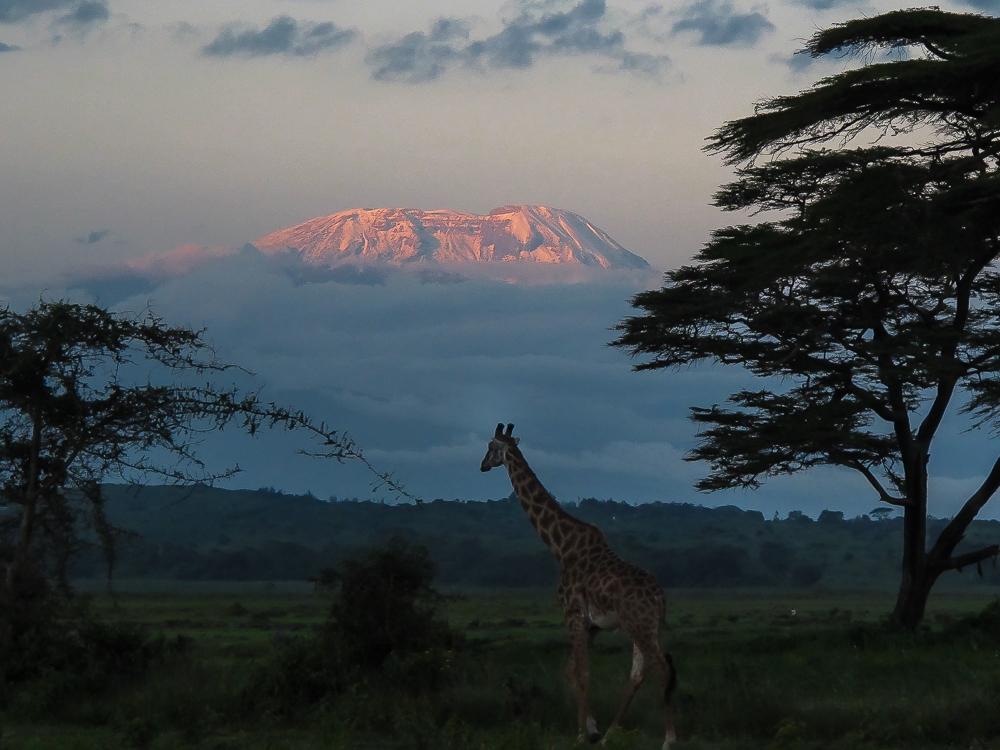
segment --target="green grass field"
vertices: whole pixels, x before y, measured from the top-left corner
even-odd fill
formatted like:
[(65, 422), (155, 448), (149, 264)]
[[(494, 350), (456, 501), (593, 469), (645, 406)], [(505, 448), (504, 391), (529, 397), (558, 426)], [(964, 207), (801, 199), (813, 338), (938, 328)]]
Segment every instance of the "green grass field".
[[(142, 591), (139, 585), (123, 586), (116, 599), (96, 594), (92, 605), (102, 619), (138, 622), (163, 635), (170, 648), (141, 677), (121, 679), (93, 691), (43, 680), (16, 693), (0, 717), (0, 749), (11, 750), (154, 748), (263, 749), (304, 748), (577, 748), (574, 706), (561, 676), (569, 649), (552, 591), (462, 591), (441, 610), (451, 627), (464, 633), (464, 644), (452, 652), (410, 656), (331, 698), (275, 709), (249, 699), (280, 674), (279, 663), (295, 657), (294, 643), (311, 638), (326, 616), (328, 601), (300, 586), (245, 583)], [(893, 604), (890, 592), (773, 592), (769, 591), (673, 591), (664, 645), (673, 655), (680, 677), (676, 699), (679, 748), (770, 748), (1000, 748), (1000, 633), (962, 627), (962, 617), (981, 611), (992, 599), (982, 593), (953, 592), (932, 597), (925, 631), (916, 635), (889, 634), (877, 626)], [(590, 656), (593, 709), (602, 727), (611, 719), (631, 666), (630, 645), (622, 635), (600, 634)], [(643, 686), (619, 734), (609, 737), (606, 748), (659, 748), (663, 734), (653, 688)]]

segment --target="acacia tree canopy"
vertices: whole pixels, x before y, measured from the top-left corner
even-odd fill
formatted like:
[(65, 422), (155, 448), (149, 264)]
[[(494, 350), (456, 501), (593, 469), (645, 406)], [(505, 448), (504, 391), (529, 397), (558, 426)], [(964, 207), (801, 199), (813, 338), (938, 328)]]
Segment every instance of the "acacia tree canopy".
[[(868, 63), (820, 81), (808, 91), (760, 102), (752, 116), (724, 124), (709, 140), (708, 148), (738, 167), (735, 181), (719, 189), (714, 202), (725, 210), (765, 214), (763, 221), (718, 229), (692, 265), (668, 272), (664, 288), (638, 294), (631, 302), (643, 314), (622, 321), (615, 344), (641, 358), (636, 370), (672, 368), (701, 361), (740, 365), (765, 380), (762, 388), (734, 393), (725, 405), (691, 410), (702, 440), (687, 458), (707, 461), (711, 472), (696, 486), (703, 490), (758, 486), (763, 478), (824, 465), (844, 466), (862, 473), (881, 501), (904, 509), (903, 581), (893, 620), (908, 628), (920, 623), (929, 590), (941, 572), (996, 556), (999, 547), (954, 554), (967, 526), (1000, 485), (1000, 459), (930, 549), (926, 549), (927, 471), (931, 444), (955, 396), (978, 425), (1000, 426), (1000, 181), (1000, 18), (911, 9), (841, 24), (814, 35), (804, 51), (815, 56), (838, 52), (860, 55)], [(906, 52), (899, 60), (872, 62), (885, 50)]]
[[(68, 557), (87, 544), (100, 544), (112, 563), (115, 543), (125, 532), (113, 526), (104, 513), (101, 484), (109, 475), (128, 482), (143, 482), (152, 476), (168, 482), (212, 482), (239, 471), (238, 466), (218, 472), (209, 471), (195, 453), (200, 435), (231, 425), (254, 435), (262, 426), (305, 430), (318, 444), (311, 454), (339, 460), (359, 460), (371, 469), (360, 448), (345, 434), (316, 421), (304, 413), (261, 400), (258, 393), (213, 382), (235, 366), (219, 361), (200, 331), (168, 326), (148, 311), (142, 314), (115, 314), (97, 306), (44, 301), (24, 313), (0, 308), (0, 559), (7, 565), (0, 598), (9, 603), (38, 596), (52, 579), (64, 583)], [(375, 473), (376, 485), (409, 496), (389, 475)]]

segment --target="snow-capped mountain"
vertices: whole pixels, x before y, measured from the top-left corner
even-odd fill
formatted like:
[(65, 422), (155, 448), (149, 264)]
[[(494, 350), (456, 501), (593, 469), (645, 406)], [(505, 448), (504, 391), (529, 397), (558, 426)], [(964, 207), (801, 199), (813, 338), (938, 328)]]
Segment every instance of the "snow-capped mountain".
[(646, 269), (650, 266), (644, 259), (630, 252), (581, 216), (569, 211), (541, 206), (511, 205), (494, 209), (484, 216), (448, 210), (382, 209), (356, 209), (314, 219), (256, 240), (253, 244), (265, 254), (297, 253), (300, 259), (309, 265), (332, 266), (344, 263), (387, 263), (391, 264), (517, 261), (553, 264), (575, 264), (608, 269)]

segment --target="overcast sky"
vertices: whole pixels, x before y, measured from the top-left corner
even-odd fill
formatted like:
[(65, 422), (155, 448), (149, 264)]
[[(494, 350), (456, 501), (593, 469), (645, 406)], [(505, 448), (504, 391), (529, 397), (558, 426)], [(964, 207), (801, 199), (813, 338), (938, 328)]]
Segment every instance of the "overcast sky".
[[(702, 469), (678, 460), (693, 443), (686, 407), (721, 400), (740, 376), (726, 371), (632, 375), (627, 358), (606, 346), (631, 294), (657, 278), (581, 285), (426, 284), (397, 274), (367, 284), (321, 283), (297, 285), (252, 253), (230, 254), (255, 238), (312, 218), (358, 207), (444, 208), (479, 213), (512, 202), (575, 210), (661, 271), (690, 259), (713, 229), (733, 220), (710, 206), (711, 194), (729, 173), (700, 147), (724, 120), (747, 115), (760, 97), (794, 92), (849, 64), (843, 60), (813, 61), (793, 54), (815, 30), (842, 20), (912, 5), (888, 0), (683, 1), (375, 0), (0, 0), (0, 273), (6, 298), (17, 305), (60, 293), (135, 309), (150, 301), (169, 321), (207, 327), (223, 353), (258, 370), (260, 384), (290, 399), (299, 398), (354, 434), (374, 458), (426, 497), (497, 497), (510, 492), (503, 475), (479, 476), (478, 461), (496, 421), (515, 421), (542, 479), (561, 500), (590, 495), (630, 500), (674, 499), (775, 510), (841, 508), (852, 514), (875, 507), (865, 486), (843, 475), (814, 473), (772, 484), (754, 495), (696, 496), (689, 488)], [(267, 441), (210, 448), (248, 468), (244, 483), (343, 496), (365, 493), (357, 474), (285, 459)], [(945, 516), (984, 468), (987, 450), (964, 447), (935, 480)], [(997, 12), (1000, 0), (935, 0), (945, 10)]]

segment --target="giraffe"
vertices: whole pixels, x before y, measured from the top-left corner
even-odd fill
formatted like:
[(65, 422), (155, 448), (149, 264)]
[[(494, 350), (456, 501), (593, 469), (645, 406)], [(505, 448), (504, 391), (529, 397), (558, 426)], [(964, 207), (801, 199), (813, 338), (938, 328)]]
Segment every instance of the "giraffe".
[(563, 610), (572, 648), (567, 675), (578, 706), (580, 739), (596, 743), (602, 739), (589, 707), (587, 645), (598, 630), (622, 629), (633, 641), (633, 663), (629, 682), (619, 708), (605, 735), (616, 728), (643, 680), (646, 666), (650, 664), (658, 679), (663, 698), (666, 729), (663, 750), (667, 750), (676, 737), (671, 697), (676, 685), (676, 673), (670, 656), (659, 647), (659, 629), (665, 618), (666, 602), (662, 589), (650, 573), (624, 561), (612, 551), (600, 529), (574, 517), (562, 508), (542, 485), (518, 448), (519, 438), (512, 437), (514, 425), (509, 423), (504, 433), (502, 422), (497, 427), (481, 465), (481, 472), (504, 465), (513, 487), (530, 521), (544, 542), (559, 560), (561, 573), (556, 595)]

